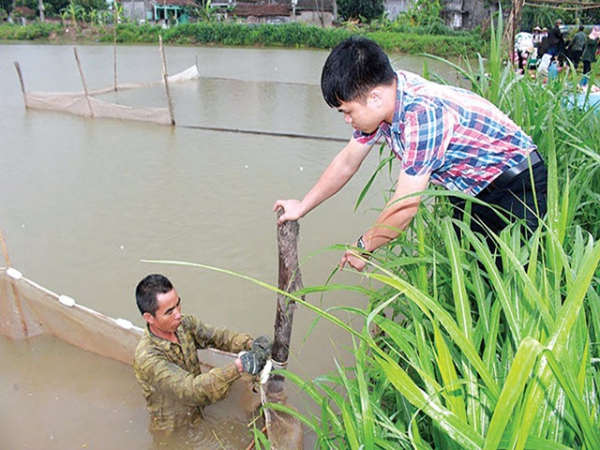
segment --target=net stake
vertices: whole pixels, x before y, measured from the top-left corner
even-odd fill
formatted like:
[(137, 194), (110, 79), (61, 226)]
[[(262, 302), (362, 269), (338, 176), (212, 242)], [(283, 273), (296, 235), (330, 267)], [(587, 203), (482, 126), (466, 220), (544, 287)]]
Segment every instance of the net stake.
[[(280, 291), (292, 293), (304, 288), (298, 262), (299, 223), (295, 221), (288, 221), (278, 226), (279, 274), (278, 286)], [(269, 441), (272, 449), (277, 450), (301, 450), (303, 446), (302, 426), (299, 420), (290, 414), (266, 408), (264, 408)], [(274, 339), (271, 356), (275, 367), (281, 367), (288, 362), (294, 312), (297, 308), (296, 302), (284, 294), (277, 293), (277, 308), (274, 329)], [(261, 395), (263, 403), (267, 402), (283, 404), (290, 407), (287, 403), (287, 395), (284, 383), (284, 376), (280, 374), (272, 374), (266, 384), (261, 387)], [(283, 210), (278, 210), (278, 218), (283, 214)]]
[(14, 62), (15, 68), (16, 68), (19, 80), (22, 93), (24, 100), (25, 107), (28, 108), (27, 101), (26, 93), (23, 76), (22, 73), (19, 62), (15, 61)]
[(162, 36), (159, 36), (160, 51), (161, 53), (163, 69), (163, 79), (165, 87), (169, 112), (171, 121), (171, 125), (175, 126), (175, 122), (173, 110), (173, 106), (168, 82), (168, 78), (166, 60), (163, 43)]
[(79, 57), (77, 48), (75, 47), (73, 48), (76, 61), (82, 82), (85, 96), (91, 119), (94, 118), (94, 113), (91, 104), (88, 88), (84, 74), (82, 68)]

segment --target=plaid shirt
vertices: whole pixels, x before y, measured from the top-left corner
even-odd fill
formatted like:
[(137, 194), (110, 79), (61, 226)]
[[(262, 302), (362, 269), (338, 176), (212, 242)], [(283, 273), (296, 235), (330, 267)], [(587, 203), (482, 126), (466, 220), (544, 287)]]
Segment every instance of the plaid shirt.
[(410, 72), (397, 71), (397, 93), (394, 118), (392, 124), (382, 122), (376, 131), (370, 135), (358, 131), (354, 131), (354, 138), (362, 144), (373, 145), (382, 135), (402, 163), (402, 170), (411, 176), (430, 174), (432, 183), (440, 184), (450, 190), (461, 191), (474, 197), (506, 170), (522, 162), (536, 147), (530, 138), (500, 110), (488, 101), (473, 93), (463, 89), (430, 82)]
[(236, 353), (242, 350), (248, 350), (252, 341), (251, 336), (209, 326), (192, 316), (184, 315), (176, 333), (179, 340), (179, 344), (157, 337), (146, 329), (136, 349), (134, 360), (134, 371), (147, 402), (147, 408), (151, 418), (150, 430), (171, 431), (184, 424), (189, 423), (201, 416), (201, 407), (222, 399), (228, 394), (231, 384), (241, 376), (233, 361), (222, 367), (214, 368), (201, 376), (201, 367), (197, 351), (206, 348), (213, 348)]

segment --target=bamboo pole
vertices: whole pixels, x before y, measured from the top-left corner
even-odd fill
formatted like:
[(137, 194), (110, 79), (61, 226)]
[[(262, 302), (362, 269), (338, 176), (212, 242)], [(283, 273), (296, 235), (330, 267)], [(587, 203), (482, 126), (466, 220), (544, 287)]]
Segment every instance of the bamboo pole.
[(79, 57), (77, 48), (74, 46), (74, 53), (78, 68), (82, 82), (87, 105), (89, 110), (90, 116), (92, 118), (94, 118), (94, 115), (90, 99), (88, 87), (86, 81), (84, 74)]
[(114, 82), (114, 87), (115, 93), (118, 89), (117, 70), (117, 35), (116, 33), (118, 16), (116, 12), (116, 5), (115, 3), (113, 13), (113, 60)]
[(168, 82), (168, 78), (166, 60), (162, 38), (162, 36), (159, 36), (160, 52), (161, 52), (163, 69), (163, 79), (165, 87), (170, 118), (171, 120), (171, 125), (175, 126), (175, 121), (174, 117), (173, 106)]
[(26, 92), (25, 88), (24, 81), (20, 65), (17, 61), (14, 61), (15, 68), (16, 68), (19, 80), (24, 102), (26, 108), (28, 107), (27, 102)]

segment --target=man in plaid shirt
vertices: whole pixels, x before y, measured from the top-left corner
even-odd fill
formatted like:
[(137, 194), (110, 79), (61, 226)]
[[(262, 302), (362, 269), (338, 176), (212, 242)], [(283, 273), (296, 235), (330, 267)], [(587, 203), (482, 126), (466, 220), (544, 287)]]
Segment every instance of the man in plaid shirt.
[[(273, 210), (284, 209), (279, 222), (299, 219), (336, 193), (352, 178), (375, 143), (383, 137), (401, 162), (400, 174), (394, 195), (373, 226), (353, 244), (367, 255), (393, 239), (408, 226), (418, 209), (421, 193), (431, 182), (500, 207), (510, 213), (511, 220), (524, 219), (529, 231), (535, 230), (546, 211), (547, 171), (534, 143), (516, 124), (490, 102), (466, 90), (430, 82), (412, 73), (394, 70), (387, 56), (377, 44), (365, 38), (354, 36), (340, 43), (328, 57), (322, 72), (321, 85), (325, 101), (344, 115), (344, 120), (355, 129), (351, 140), (333, 160), (315, 185), (302, 200), (277, 200)], [(499, 233), (507, 224), (492, 208), (473, 203), (471, 227), (474, 231)], [(347, 264), (361, 272), (367, 262), (354, 251), (347, 250), (340, 261), (340, 268)], [(465, 202), (458, 197), (451, 197), (457, 218), (462, 218)]]

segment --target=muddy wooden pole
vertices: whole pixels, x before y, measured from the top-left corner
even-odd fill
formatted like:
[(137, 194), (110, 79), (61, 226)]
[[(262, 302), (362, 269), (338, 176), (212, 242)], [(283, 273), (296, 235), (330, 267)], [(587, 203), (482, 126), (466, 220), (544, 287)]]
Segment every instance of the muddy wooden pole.
[[(279, 270), (278, 281), (278, 288), (282, 291), (292, 293), (303, 288), (302, 280), (298, 262), (298, 251), (299, 225), (297, 221), (288, 221), (278, 227)], [(284, 294), (277, 294), (277, 308), (274, 327), (275, 329), (272, 358), (276, 363), (285, 367), (288, 362), (294, 312), (297, 308), (296, 303)], [(278, 216), (283, 213), (280, 209)]]
[[(298, 251), (299, 225), (297, 221), (288, 221), (278, 227), (279, 271), (279, 277), (278, 286), (281, 291), (291, 293), (301, 290), (303, 286), (298, 261)], [(273, 369), (286, 368), (289, 356), (294, 311), (297, 309), (297, 303), (284, 294), (277, 294), (277, 308), (274, 327), (274, 335), (272, 351)], [(301, 423), (291, 415), (266, 408), (265, 413), (269, 442), (273, 450), (301, 450), (303, 446), (303, 439)], [(271, 403), (287, 404), (287, 396), (284, 383), (284, 376), (272, 374), (269, 379), (264, 389), (264, 400)], [(278, 218), (284, 211), (278, 211)]]

